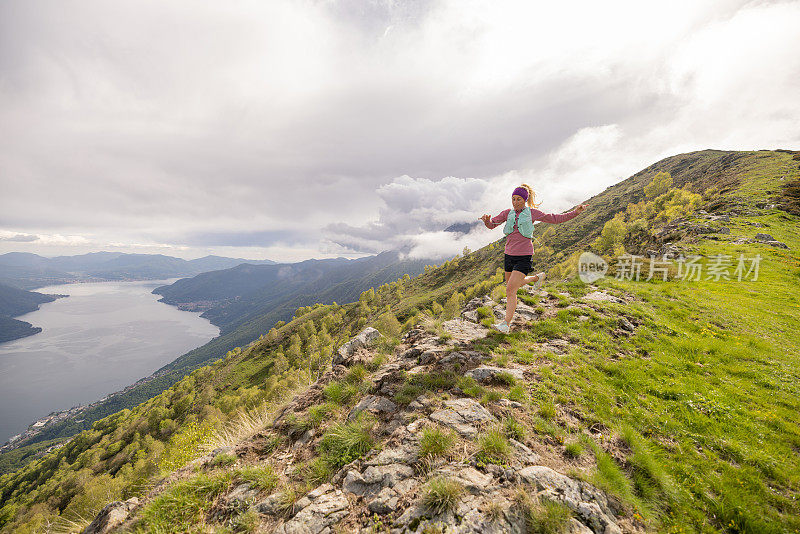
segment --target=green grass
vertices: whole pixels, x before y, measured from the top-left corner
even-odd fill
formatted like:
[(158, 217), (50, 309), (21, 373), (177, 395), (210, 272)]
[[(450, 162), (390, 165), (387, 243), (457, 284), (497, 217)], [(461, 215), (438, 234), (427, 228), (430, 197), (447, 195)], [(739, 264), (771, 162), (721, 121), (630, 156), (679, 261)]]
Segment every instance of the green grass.
[(250, 483), (251, 487), (256, 488), (266, 493), (270, 493), (278, 486), (279, 478), (271, 465), (259, 465), (258, 466), (244, 467), (234, 473), (235, 477), (242, 481)]
[(231, 480), (231, 475), (227, 473), (218, 475), (200, 475), (192, 479), (176, 483), (158, 496), (144, 508), (141, 514), (141, 524), (136, 532), (180, 533), (186, 532), (203, 521), (204, 512), (212, 505), (214, 499), (228, 488)]
[(464, 486), (460, 483), (451, 479), (441, 477), (437, 477), (430, 480), (423, 491), (422, 500), (422, 504), (435, 515), (438, 515), (450, 511), (454, 511), (465, 492)]
[(420, 439), (419, 452), (418, 456), (421, 458), (429, 458), (446, 457), (451, 453), (456, 441), (456, 437), (452, 432), (441, 429), (437, 427), (428, 427), (423, 430)]
[(323, 435), (319, 444), (319, 452), (331, 468), (339, 468), (363, 456), (375, 446), (375, 440), (370, 433), (374, 422), (365, 417), (361, 417), (355, 421), (333, 424)]
[(512, 416), (506, 417), (503, 422), (503, 430), (506, 437), (514, 439), (521, 442), (526, 438), (526, 431), (525, 427)]
[(360, 392), (357, 385), (350, 383), (333, 381), (323, 389), (323, 395), (326, 400), (340, 406), (346, 406), (352, 403)]
[(496, 429), (491, 429), (481, 434), (478, 440), (478, 452), (476, 456), (477, 460), (481, 463), (487, 464), (491, 463), (496, 464), (506, 464), (511, 454), (511, 445), (502, 430)]
[(569, 508), (562, 504), (557, 502), (546, 500), (539, 502), (533, 501), (525, 491), (521, 490), (515, 495), (515, 511), (522, 516), (525, 534), (562, 534), (568, 531), (569, 520), (572, 514)]

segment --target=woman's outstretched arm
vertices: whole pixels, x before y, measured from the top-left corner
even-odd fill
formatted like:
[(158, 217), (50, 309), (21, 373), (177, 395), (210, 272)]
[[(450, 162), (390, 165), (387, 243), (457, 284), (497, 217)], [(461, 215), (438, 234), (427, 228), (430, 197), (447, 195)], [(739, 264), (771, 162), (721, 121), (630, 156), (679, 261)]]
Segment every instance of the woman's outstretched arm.
[(488, 214), (485, 214), (480, 218), (484, 223), (487, 228), (492, 229), (498, 226), (507, 220), (508, 214), (510, 211), (510, 209), (506, 209), (499, 214), (491, 218)]
[(586, 204), (581, 204), (574, 210), (563, 214), (545, 213), (537, 209), (531, 209), (531, 213), (533, 221), (540, 221), (553, 224), (561, 223), (570, 220), (578, 215), (586, 208)]

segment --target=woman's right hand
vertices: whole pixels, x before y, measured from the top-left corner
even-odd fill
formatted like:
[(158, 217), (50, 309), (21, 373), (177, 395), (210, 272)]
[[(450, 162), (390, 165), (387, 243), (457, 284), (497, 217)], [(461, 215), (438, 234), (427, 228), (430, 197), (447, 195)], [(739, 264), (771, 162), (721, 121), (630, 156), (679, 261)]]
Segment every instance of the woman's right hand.
[(491, 218), (490, 215), (486, 214), (485, 214), (480, 217), (480, 219), (485, 223), (483, 224), (488, 224)]

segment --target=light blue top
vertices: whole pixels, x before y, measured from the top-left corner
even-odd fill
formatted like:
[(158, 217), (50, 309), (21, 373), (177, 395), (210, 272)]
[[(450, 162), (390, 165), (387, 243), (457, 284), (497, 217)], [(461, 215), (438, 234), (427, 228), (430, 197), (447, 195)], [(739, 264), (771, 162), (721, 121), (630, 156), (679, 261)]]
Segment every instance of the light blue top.
[(532, 237), (534, 227), (530, 208), (526, 206), (518, 215), (515, 211), (515, 216), (512, 220), (510, 216), (510, 211), (504, 227), (504, 234), (507, 235), (511, 234), (514, 230), (515, 224), (520, 233), (524, 236), (528, 238)]

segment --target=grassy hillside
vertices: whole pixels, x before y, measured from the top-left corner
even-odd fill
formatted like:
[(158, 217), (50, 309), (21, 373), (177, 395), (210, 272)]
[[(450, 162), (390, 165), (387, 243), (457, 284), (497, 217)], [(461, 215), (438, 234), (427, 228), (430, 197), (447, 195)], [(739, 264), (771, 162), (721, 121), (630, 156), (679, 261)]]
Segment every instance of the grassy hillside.
[[(793, 152), (702, 152), (669, 157), (587, 201), (589, 210), (562, 225), (537, 225), (537, 266), (550, 268), (545, 296), (519, 295), (537, 311), (537, 318), (506, 335), (493, 334), (471, 346), (498, 366), (523, 369), (535, 379), (485, 388), (442, 375), (411, 379), (393, 400), (406, 405), (417, 395), (428, 403), (449, 396), (473, 396), (490, 408), (503, 396), (522, 406), (509, 430), (548, 461), (607, 492), (622, 523), (631, 531), (690, 532), (794, 532), (800, 529), (800, 438), (798, 380), (800, 311), (795, 289), (800, 275), (798, 216), (778, 208), (791, 204), (790, 186), (800, 175)], [(477, 296), (502, 297), (502, 241), (434, 268), (413, 279), (401, 279), (364, 293), (355, 304), (302, 307), (290, 323), (264, 333), (263, 339), (193, 373), (153, 399), (97, 422), (63, 447), (0, 480), (0, 527), (5, 532), (43, 532), (48, 524), (67, 532), (82, 527), (110, 500), (142, 497), (138, 529), (167, 531), (254, 531), (266, 518), (245, 509), (215, 517), (217, 496), (226, 494), (236, 481), (250, 480), (267, 495), (279, 483), (295, 501), (366, 450), (337, 448), (349, 408), (367, 393), (369, 375), (393, 354), (403, 332), (422, 321), (442, 336), (441, 321), (458, 315), (465, 301)], [(325, 389), (284, 434), (268, 429), (269, 414), (328, 370), (333, 349), (368, 324), (385, 334), (371, 361)], [(698, 280), (677, 278), (676, 264), (669, 267), (668, 281), (615, 279), (623, 270), (618, 253), (671, 247), (687, 256), (697, 255), (705, 270)], [(255, 455), (221, 456), (203, 472), (175, 471), (199, 455), (200, 444), (236, 443), (243, 437), (259, 449)], [(588, 286), (574, 276), (577, 252), (595, 250), (611, 263), (610, 275)], [(275, 470), (280, 455), (291, 454), (293, 442), (307, 429), (315, 427), (320, 445), (293, 470)], [(760, 255), (758, 278), (745, 274), (740, 282), (734, 271), (740, 253), (749, 258)], [(388, 438), (365, 427), (357, 430), (365, 449), (384, 446)], [(487, 452), (501, 450), (499, 437), (493, 445), (482, 439), (462, 445), (483, 450), (485, 463), (502, 462)], [(596, 288), (620, 298), (616, 302), (590, 300)], [(731, 260), (728, 279), (712, 275), (725, 259)]]

